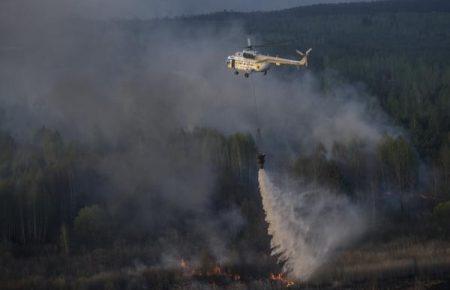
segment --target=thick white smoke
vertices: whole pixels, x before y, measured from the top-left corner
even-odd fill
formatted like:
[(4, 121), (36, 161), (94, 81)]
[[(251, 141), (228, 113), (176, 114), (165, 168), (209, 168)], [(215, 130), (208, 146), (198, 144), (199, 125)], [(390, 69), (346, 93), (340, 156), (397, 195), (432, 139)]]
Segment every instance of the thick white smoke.
[(283, 271), (294, 279), (308, 280), (322, 264), (335, 253), (337, 249), (347, 244), (361, 234), (364, 227), (364, 220), (355, 207), (344, 197), (335, 195), (323, 189), (310, 187), (309, 189), (280, 191), (273, 183), (262, 168), (258, 177), (263, 206), (266, 214), (266, 220), (269, 224), (268, 231), (271, 238), (272, 255), (277, 256), (280, 262), (284, 262)]

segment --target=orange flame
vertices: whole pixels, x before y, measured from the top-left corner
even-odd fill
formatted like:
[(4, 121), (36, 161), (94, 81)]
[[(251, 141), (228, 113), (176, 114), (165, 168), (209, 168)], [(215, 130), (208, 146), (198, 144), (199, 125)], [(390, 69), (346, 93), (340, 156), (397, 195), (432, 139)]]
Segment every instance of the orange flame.
[(270, 276), (270, 280), (279, 282), (283, 284), (287, 287), (293, 286), (295, 284), (294, 282), (287, 279), (286, 278), (282, 273), (277, 274), (271, 273)]
[(181, 258), (180, 262), (179, 263), (179, 267), (180, 267), (182, 271), (185, 276), (193, 276), (195, 273), (195, 271), (185, 259)]
[(211, 270), (213, 271), (209, 271), (208, 274), (209, 275), (220, 275), (222, 274), (222, 270), (219, 265), (217, 265)]
[(227, 277), (232, 280), (237, 281), (241, 279), (240, 275), (233, 273), (230, 272), (221, 268), (219, 264), (217, 264), (212, 268), (206, 271), (202, 271), (191, 266), (189, 262), (181, 257), (179, 264), (179, 266), (185, 276), (207, 277), (209, 277), (213, 278), (214, 276), (218, 276)]
[(188, 264), (187, 261), (182, 258), (180, 262), (180, 266), (183, 270), (184, 269), (188, 268)]
[[(197, 270), (191, 266), (187, 260), (181, 258), (179, 263), (179, 267), (183, 270), (184, 275), (191, 276), (198, 276), (209, 277), (213, 278), (214, 276), (218, 276), (227, 277), (235, 281), (240, 281), (241, 279), (240, 275), (235, 273), (231, 273), (227, 270), (222, 269), (218, 263), (211, 269), (205, 272)], [(268, 279), (274, 282), (280, 283), (286, 287), (290, 287), (296, 284), (295, 282), (287, 279), (283, 273), (274, 274), (276, 273), (271, 273)]]

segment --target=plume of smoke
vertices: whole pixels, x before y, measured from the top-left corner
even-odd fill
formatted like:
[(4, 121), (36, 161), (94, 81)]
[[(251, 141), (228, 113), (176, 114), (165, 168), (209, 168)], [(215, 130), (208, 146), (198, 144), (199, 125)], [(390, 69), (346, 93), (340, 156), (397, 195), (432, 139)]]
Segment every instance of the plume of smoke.
[(355, 207), (344, 197), (335, 195), (325, 190), (319, 188), (296, 191), (292, 190), (282, 191), (274, 185), (267, 175), (266, 171), (261, 169), (258, 176), (263, 205), (266, 215), (266, 220), (269, 224), (268, 232), (272, 237), (271, 244), (273, 255), (277, 256), (280, 262), (284, 263), (283, 268), (284, 272), (297, 279), (308, 279), (338, 248), (343, 246), (363, 232), (364, 224), (363, 218)]

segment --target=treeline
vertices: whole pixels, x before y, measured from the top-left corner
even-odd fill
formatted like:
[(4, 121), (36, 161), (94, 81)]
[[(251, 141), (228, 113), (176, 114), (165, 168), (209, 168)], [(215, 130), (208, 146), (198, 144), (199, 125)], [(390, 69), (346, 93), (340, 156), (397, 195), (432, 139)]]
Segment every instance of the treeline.
[(323, 188), (329, 189), (333, 192), (345, 195), (365, 209), (366, 217), (369, 223), (369, 233), (376, 235), (373, 240), (381, 238), (391, 239), (400, 236), (433, 237), (446, 238), (450, 233), (450, 202), (448, 196), (448, 178), (443, 171), (427, 168), (410, 142), (402, 136), (391, 136), (385, 135), (374, 147), (358, 140), (354, 140), (347, 144), (335, 143), (329, 151), (321, 144), (317, 144), (311, 154), (303, 155), (299, 157), (292, 163), (291, 172), (293, 178)]
[[(368, 193), (378, 194), (383, 193), (396, 193), (399, 203), (399, 208), (403, 208), (404, 199), (403, 195), (407, 193), (415, 193), (419, 182), (419, 160), (411, 145), (402, 137), (395, 137), (385, 136), (373, 152), (362, 142), (354, 141), (347, 145), (335, 143), (329, 153), (320, 143), (311, 155), (299, 157), (295, 162), (293, 167), (294, 173), (313, 183), (327, 186), (344, 194), (348, 194), (359, 202), (370, 200), (375, 197)], [(374, 196), (381, 200), (384, 196)]]
[[(99, 247), (109, 247), (115, 244), (151, 244), (163, 247), (169, 243), (176, 245), (185, 244), (185, 256), (213, 253), (207, 240), (210, 235), (217, 234), (215, 227), (203, 234), (204, 227), (210, 226), (203, 219), (213, 219), (227, 241), (226, 247), (244, 260), (248, 249), (264, 255), (268, 254), (269, 243), (263, 211), (258, 191), (255, 144), (251, 135), (235, 134), (227, 137), (213, 130), (197, 129), (191, 132), (179, 130), (171, 134), (167, 163), (174, 174), (190, 178), (185, 192), (203, 189), (196, 186), (196, 178), (209, 178), (213, 181), (203, 194), (208, 194), (198, 205), (202, 210), (174, 206), (171, 198), (164, 197), (169, 193), (158, 182), (142, 183), (138, 182), (126, 192), (121, 190), (104, 191), (112, 181), (101, 169), (102, 159), (110, 159), (117, 151), (98, 150), (66, 141), (55, 131), (44, 128), (36, 132), (32, 142), (24, 144), (3, 133), (0, 139), (2, 156), (0, 194), (1, 198), (0, 229), (3, 245), (18, 246), (21, 254), (27, 253), (24, 249), (32, 250), (34, 245), (54, 245), (55, 250), (67, 254), (73, 251), (81, 251)], [(424, 221), (430, 233), (444, 233), (448, 224), (448, 204), (432, 198), (448, 189), (442, 179), (434, 179), (425, 190), (419, 177), (422, 173), (420, 158), (410, 143), (403, 137), (385, 136), (375, 149), (364, 143), (356, 140), (347, 145), (335, 143), (329, 153), (322, 144), (318, 144), (312, 154), (299, 156), (292, 164), (292, 176), (348, 196), (356, 202), (374, 211), (373, 222), (383, 222), (384, 217), (408, 223)], [(235, 211), (243, 221), (237, 224), (221, 217)], [(183, 192), (181, 188), (176, 198), (184, 199)], [(195, 250), (190, 245), (196, 245)]]
[[(172, 176), (165, 176), (167, 181), (139, 182), (125, 190), (104, 191), (114, 182), (101, 168), (101, 163), (127, 149), (122, 148), (98, 150), (92, 147), (64, 140), (58, 132), (42, 127), (30, 142), (18, 141), (5, 132), (0, 137), (1, 151), (0, 218), (1, 245), (22, 255), (41, 253), (42, 246), (52, 245), (53, 251), (67, 254), (97, 248), (108, 248), (115, 244), (152, 245), (160, 249), (168, 245), (186, 245), (181, 251), (184, 257), (210, 255), (214, 252), (208, 239), (218, 233), (229, 239), (224, 247), (232, 251), (236, 257), (247, 254), (248, 248), (262, 256), (269, 253), (269, 238), (266, 233), (263, 211), (259, 198), (255, 160), (256, 150), (251, 135), (237, 134), (226, 137), (216, 131), (207, 129), (197, 129), (191, 132), (179, 130), (170, 135), (167, 148), (167, 163), (159, 166), (169, 166), (173, 175), (191, 179), (181, 186), (186, 190), (173, 193), (174, 198), (165, 196), (169, 194), (163, 186), (170, 186)], [(200, 193), (191, 191), (201, 191), (205, 196), (192, 206), (179, 206), (180, 202), (173, 199), (185, 199), (189, 204), (190, 194), (194, 196)], [(196, 183), (212, 184), (206, 188), (196, 187)], [(159, 258), (159, 253), (155, 253), (155, 263)], [(148, 171), (148, 177), (156, 173)], [(150, 163), (147, 170), (153, 170)]]
[(45, 128), (36, 132), (34, 139), (31, 143), (24, 143), (18, 142), (5, 132), (0, 137), (1, 155), (1, 170), (0, 191), (1, 201), (0, 222), (2, 241), (20, 244), (40, 244), (52, 242), (56, 242), (60, 232), (66, 225), (70, 225), (81, 207), (89, 201), (88, 191), (94, 182), (89, 167), (85, 166), (88, 158), (83, 150), (70, 144), (65, 144), (57, 132)]

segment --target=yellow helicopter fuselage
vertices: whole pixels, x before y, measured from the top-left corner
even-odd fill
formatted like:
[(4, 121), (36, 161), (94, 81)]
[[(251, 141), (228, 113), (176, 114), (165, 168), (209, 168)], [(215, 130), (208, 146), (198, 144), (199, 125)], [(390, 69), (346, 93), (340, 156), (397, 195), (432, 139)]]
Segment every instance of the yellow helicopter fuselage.
[(278, 66), (281, 65), (308, 66), (307, 57), (311, 50), (310, 48), (305, 54), (297, 50), (297, 53), (301, 55), (301, 60), (294, 60), (271, 56), (258, 54), (255, 50), (245, 50), (241, 52), (237, 52), (233, 55), (227, 57), (227, 67), (234, 70), (236, 75), (240, 73), (238, 72), (243, 72), (247, 78), (251, 72), (262, 72), (266, 74), (271, 65), (274, 64)]

